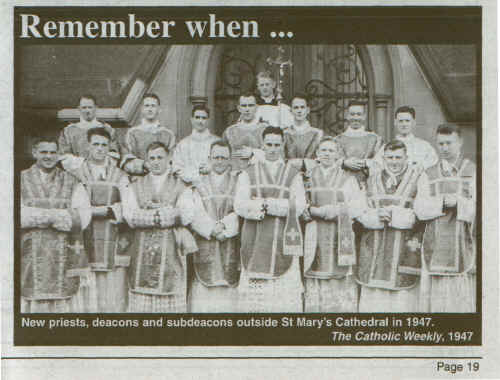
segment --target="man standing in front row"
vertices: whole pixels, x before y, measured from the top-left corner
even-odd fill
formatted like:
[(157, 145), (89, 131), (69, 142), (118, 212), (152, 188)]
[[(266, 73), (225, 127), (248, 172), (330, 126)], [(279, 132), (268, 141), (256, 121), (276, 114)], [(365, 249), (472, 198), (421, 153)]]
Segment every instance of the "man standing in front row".
[(146, 161), (150, 172), (147, 176), (136, 177), (128, 187), (123, 201), (123, 216), (131, 228), (135, 229), (135, 238), (130, 249), (131, 257), (129, 272), (129, 312), (148, 312), (159, 313), (186, 312), (186, 292), (187, 284), (186, 255), (197, 250), (196, 243), (190, 232), (183, 225), (190, 224), (190, 220), (182, 220), (178, 200), (185, 187), (181, 180), (174, 176), (169, 164), (168, 149), (164, 144), (155, 141), (146, 150)]
[(419, 312), (418, 277), (420, 273), (420, 249), (422, 230), (417, 223), (413, 206), (417, 188), (417, 181), (421, 173), (421, 166), (409, 164), (405, 144), (398, 140), (393, 140), (384, 146), (384, 167), (380, 170), (371, 172), (367, 182), (367, 207), (358, 219), (362, 225), (357, 271), (357, 280), (361, 286), (359, 312)]
[(50, 313), (71, 312), (92, 312), (88, 308), (88, 300), (81, 290), (77, 272), (80, 263), (85, 262), (83, 246), (76, 238), (90, 221), (90, 205), (88, 197), (82, 186), (75, 177), (56, 166), (58, 159), (58, 145), (55, 139), (43, 138), (33, 145), (32, 153), (37, 162), (31, 167), (21, 172), (21, 312), (29, 313), (46, 312)]
[(188, 299), (190, 312), (237, 312), (237, 286), (240, 274), (240, 266), (239, 243), (237, 238), (239, 227), (239, 218), (234, 211), (233, 204), (238, 172), (230, 172), (230, 147), (222, 141), (217, 141), (211, 144), (210, 158), (209, 162), (211, 169), (209, 174), (201, 176), (198, 184), (193, 187), (192, 191), (188, 190), (182, 195), (179, 202), (181, 208), (191, 213), (191, 228), (195, 233), (199, 251), (193, 255), (195, 277), (192, 282)]
[[(406, 145), (409, 163), (421, 165), (424, 170), (436, 164), (439, 158), (431, 144), (424, 140), (416, 137), (413, 133), (416, 125), (415, 117), (416, 117), (415, 109), (408, 106), (402, 106), (397, 109), (395, 113), (395, 121), (394, 121), (397, 132), (396, 139), (400, 140)], [(382, 147), (377, 155), (377, 160), (381, 165), (383, 162), (384, 151)]]
[(73, 174), (83, 183), (91, 201), (92, 221), (89, 226), (84, 232), (84, 242), (88, 256), (93, 282), (90, 286), (95, 291), (93, 303), (96, 308), (95, 312), (126, 312), (127, 293), (126, 274), (129, 260), (129, 256), (120, 254), (124, 250), (123, 243), (126, 236), (120, 236), (119, 225), (122, 221), (122, 197), (124, 190), (128, 183), (128, 175), (117, 167), (117, 162), (108, 155), (110, 147), (111, 138), (106, 129), (100, 127), (88, 129), (89, 156)]
[(476, 248), (474, 232), (476, 205), (476, 168), (474, 163), (463, 157), (462, 148), (463, 143), (459, 127), (453, 124), (443, 124), (437, 128), (437, 145), (440, 158), (439, 162), (426, 170), (419, 180), (415, 211), (419, 219), (427, 222), (423, 242), (423, 254), (424, 262), (422, 296), (423, 312), (447, 312), (464, 313), (476, 311)]
[(306, 201), (303, 181), (298, 169), (285, 163), (282, 158), (284, 141), (283, 131), (277, 127), (266, 127), (263, 133), (263, 148), (266, 160), (256, 162), (239, 175), (236, 191), (235, 202), (236, 213), (244, 219), (241, 235), (241, 246), (242, 270), (239, 288), (239, 312), (301, 312), (303, 287), (300, 273), (299, 258), (302, 254), (302, 242), (298, 218), (304, 210)]
[(142, 175), (148, 172), (147, 164), (145, 166), (146, 156), (146, 148), (153, 142), (161, 142), (171, 151), (175, 144), (175, 135), (166, 127), (161, 125), (160, 120), (160, 99), (155, 93), (148, 93), (143, 96), (142, 107), (142, 119), (141, 124), (131, 128), (127, 131), (122, 145), (122, 154), (120, 167), (130, 175)]

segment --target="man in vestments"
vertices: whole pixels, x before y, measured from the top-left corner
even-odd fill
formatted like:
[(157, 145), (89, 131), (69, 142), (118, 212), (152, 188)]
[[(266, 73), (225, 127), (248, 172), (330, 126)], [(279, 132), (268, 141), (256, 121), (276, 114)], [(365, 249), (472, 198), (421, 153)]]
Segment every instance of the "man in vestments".
[(305, 312), (358, 312), (358, 285), (352, 277), (352, 267), (356, 262), (354, 235), (352, 228), (352, 220), (360, 215), (364, 197), (355, 178), (346, 174), (337, 161), (338, 157), (338, 149), (337, 145), (332, 137), (325, 137), (320, 143), (316, 154), (320, 164), (305, 175), (304, 182), (309, 207), (303, 215), (306, 222), (304, 250), (305, 304)]
[(74, 176), (56, 166), (58, 159), (58, 145), (56, 139), (42, 138), (33, 145), (32, 153), (37, 163), (21, 173), (21, 312), (31, 313), (44, 312), (54, 313), (65, 312), (89, 312), (87, 292), (80, 288), (79, 276), (85, 277), (80, 271), (86, 260), (83, 246), (78, 239), (80, 233), (90, 222), (90, 205), (88, 197), (83, 187)]
[(208, 162), (210, 153), (210, 147), (213, 142), (220, 138), (212, 134), (208, 128), (208, 120), (210, 116), (210, 110), (204, 105), (195, 105), (192, 110), (191, 121), (192, 133), (180, 141), (175, 148), (173, 155), (173, 168), (176, 173), (188, 183), (195, 183), (199, 180), (200, 174), (207, 174), (209, 170)]
[(65, 127), (60, 134), (58, 142), (59, 148), (59, 159), (62, 165), (65, 170), (75, 170), (82, 164), (84, 159), (88, 157), (89, 149), (89, 144), (87, 138), (87, 131), (92, 128), (99, 127), (105, 128), (111, 136), (110, 149), (110, 156), (119, 159), (119, 150), (114, 129), (108, 124), (97, 120), (96, 115), (97, 105), (95, 97), (87, 94), (80, 97), (79, 105), (80, 121), (76, 123), (72, 123)]
[(309, 167), (313, 166), (314, 162), (313, 160), (318, 147), (319, 143), (323, 137), (323, 131), (317, 128), (312, 127), (307, 119), (310, 110), (305, 96), (298, 94), (292, 99), (291, 108), (293, 119), (293, 125), (285, 130), (285, 157), (289, 160), (302, 161), (306, 162)]
[(426, 170), (419, 180), (415, 210), (418, 218), (426, 222), (423, 244), (423, 264), (422, 307), (424, 312), (452, 312), (463, 313), (476, 311), (476, 249), (474, 229), (476, 206), (476, 168), (474, 163), (463, 157), (462, 148), (463, 143), (459, 127), (452, 124), (439, 125), (437, 132), (437, 147), (440, 158), (439, 162)]
[(421, 166), (409, 164), (404, 143), (395, 139), (384, 146), (384, 164), (383, 169), (371, 172), (367, 182), (366, 198), (367, 206), (358, 219), (362, 226), (359, 253), (357, 264), (357, 280), (361, 286), (359, 312), (419, 312), (419, 298), (418, 288), (420, 268), (420, 249), (422, 230), (416, 220), (413, 204), (417, 188), (417, 181), (421, 173)]
[(366, 185), (366, 179), (373, 164), (373, 159), (382, 146), (382, 138), (376, 134), (366, 130), (366, 116), (365, 103), (358, 101), (351, 101), (348, 106), (346, 117), (347, 125), (347, 129), (341, 134), (336, 136), (336, 140), (339, 145), (342, 159), (343, 168), (356, 176), (363, 189)]
[(279, 104), (275, 92), (276, 86), (276, 82), (268, 71), (258, 72), (256, 79), (256, 85), (258, 94), (256, 98), (257, 106), (256, 118), (268, 126), (273, 126), (285, 129), (293, 125), (293, 116), (288, 105), (284, 103)]
[(122, 146), (122, 157), (120, 166), (123, 170), (132, 175), (142, 175), (148, 172), (148, 168), (145, 166), (146, 156), (146, 148), (152, 143), (157, 141), (161, 142), (171, 151), (175, 145), (175, 135), (166, 127), (161, 125), (160, 120), (160, 99), (155, 93), (148, 93), (144, 95), (141, 110), (142, 116), (142, 120), (140, 124), (129, 129), (126, 134)]
[(135, 177), (125, 192), (123, 205), (123, 216), (131, 228), (135, 229), (135, 234), (131, 249), (131, 259), (128, 278), (129, 288), (128, 312), (152, 312), (157, 313), (186, 312), (187, 307), (186, 294), (186, 255), (197, 250), (196, 242), (191, 234), (184, 226), (192, 221), (181, 219), (181, 213), (177, 205), (179, 197), (185, 189), (183, 181), (174, 176), (169, 163), (168, 149), (162, 142), (154, 142), (146, 150), (146, 162), (149, 168), (149, 175)]
[(191, 213), (191, 229), (195, 234), (199, 251), (193, 255), (194, 270), (195, 274), (189, 292), (189, 312), (237, 312), (237, 288), (240, 272), (239, 242), (237, 238), (239, 230), (239, 218), (234, 211), (233, 204), (238, 172), (230, 170), (230, 146), (221, 141), (212, 142), (209, 164), (211, 168), (210, 173), (200, 177), (200, 182), (190, 190), (184, 192), (180, 200), (180, 207)]
[(242, 170), (247, 168), (249, 164), (264, 157), (263, 151), (261, 150), (262, 144), (262, 133), (265, 127), (256, 117), (257, 108), (255, 95), (249, 93), (240, 95), (238, 109), (240, 113), (240, 117), (237, 123), (227, 128), (224, 132), (222, 137), (223, 141), (230, 145), (232, 152), (232, 168), (235, 170)]
[(122, 221), (122, 211), (121, 200), (123, 192), (128, 183), (128, 177), (126, 173), (118, 168), (115, 160), (108, 156), (111, 138), (106, 129), (100, 127), (88, 129), (89, 156), (80, 167), (73, 173), (82, 183), (89, 196), (91, 203), (92, 221), (89, 226), (84, 232), (84, 240), (93, 282), (94, 298), (96, 308), (95, 312), (126, 312), (127, 289), (126, 278), (129, 256), (122, 254), (129, 243), (125, 234), (120, 234), (119, 225)]
[[(438, 157), (434, 149), (430, 143), (422, 139), (418, 138), (413, 134), (416, 124), (416, 113), (414, 108), (407, 106), (402, 106), (397, 109), (395, 113), (395, 119), (394, 123), (397, 131), (396, 139), (404, 142), (407, 148), (409, 163), (418, 164), (426, 169), (436, 164), (438, 160)], [(376, 157), (376, 160), (381, 163), (383, 162), (383, 149), (380, 149)]]
[(263, 147), (265, 159), (249, 166), (247, 170), (241, 173), (238, 179), (234, 205), (236, 213), (244, 219), (241, 234), (241, 245), (240, 249), (242, 268), (239, 287), (239, 312), (301, 312), (303, 308), (302, 303), (303, 288), (298, 257), (303, 255), (302, 244), (302, 237), (298, 218), (305, 209), (305, 193), (302, 177), (294, 166), (286, 164), (282, 158), (284, 141), (283, 130), (276, 127), (267, 127), (263, 133)]

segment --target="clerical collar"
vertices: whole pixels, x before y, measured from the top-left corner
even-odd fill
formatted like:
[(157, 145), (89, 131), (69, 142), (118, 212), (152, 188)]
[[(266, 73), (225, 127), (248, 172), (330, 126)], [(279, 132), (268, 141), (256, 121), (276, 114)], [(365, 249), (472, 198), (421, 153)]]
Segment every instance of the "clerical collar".
[(195, 130), (192, 131), (191, 137), (196, 141), (203, 141), (210, 137), (210, 132), (207, 127), (203, 132), (199, 132)]
[(351, 128), (352, 127), (348, 127), (344, 132), (343, 135), (350, 137), (361, 137), (366, 135), (370, 133), (363, 128), (362, 130), (361, 128), (356, 130)]
[(277, 100), (274, 95), (272, 95), (268, 97), (264, 97), (260, 95), (258, 95), (256, 101), (257, 105), (278, 105)]

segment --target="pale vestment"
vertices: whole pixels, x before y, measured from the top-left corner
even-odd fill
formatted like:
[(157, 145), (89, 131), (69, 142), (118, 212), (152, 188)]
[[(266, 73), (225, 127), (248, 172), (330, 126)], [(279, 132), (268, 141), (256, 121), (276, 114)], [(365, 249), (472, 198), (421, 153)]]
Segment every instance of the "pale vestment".
[[(227, 172), (220, 174), (214, 172), (200, 177), (200, 181), (193, 189), (186, 190), (179, 199), (179, 206), (189, 217), (199, 249), (193, 256), (194, 277), (188, 293), (188, 311), (193, 312), (237, 312), (237, 289), (240, 273), (239, 243), (237, 237), (239, 230), (239, 217), (234, 213), (233, 204), (235, 188), (238, 172)], [(211, 235), (218, 221), (224, 225), (223, 235), (226, 240), (220, 241)]]
[[(476, 167), (470, 160), (459, 158), (455, 164), (451, 164), (443, 160), (437, 164), (427, 169), (418, 182), (418, 190), (415, 208), (418, 218), (426, 222), (422, 253), (423, 261), (422, 287), (421, 292), (423, 312), (476, 312), (476, 245), (474, 229), (476, 206)], [(448, 208), (443, 204), (445, 195), (455, 195), (457, 199), (457, 206)]]
[(318, 214), (306, 223), (304, 250), (305, 306), (305, 312), (357, 312), (358, 306), (358, 286), (353, 277), (352, 267), (355, 263), (355, 250), (354, 233), (352, 229), (352, 219), (358, 217), (363, 207), (363, 195), (356, 180), (352, 176), (348, 176), (338, 165), (326, 168), (320, 165), (311, 170), (305, 184), (307, 197), (311, 207), (319, 208)]
[[(410, 134), (404, 138), (402, 135), (398, 135), (394, 138), (401, 141), (405, 144), (407, 150), (408, 162), (413, 164), (417, 164), (421, 165), (424, 170), (434, 165), (438, 162), (438, 158), (437, 154), (435, 150), (430, 143), (413, 135), (414, 134)], [(382, 147), (377, 154), (376, 161), (381, 165), (383, 165), (384, 148)]]
[(146, 151), (149, 145), (155, 142), (160, 142), (164, 144), (170, 152), (175, 147), (175, 135), (166, 126), (161, 126), (159, 121), (152, 123), (147, 123), (144, 119), (141, 124), (130, 128), (125, 135), (124, 144), (122, 144), (122, 154), (120, 167), (132, 175), (140, 175), (145, 173), (144, 163), (146, 159)]
[(294, 118), (290, 108), (287, 104), (283, 103), (278, 104), (278, 102), (274, 95), (270, 96), (272, 97), (264, 98), (258, 95), (256, 98), (257, 103), (256, 120), (267, 123), (270, 126), (279, 127), (285, 129), (293, 125)]
[[(244, 219), (242, 228), (240, 253), (242, 258), (242, 270), (239, 287), (239, 312), (301, 312), (303, 308), (302, 303), (303, 286), (299, 266), (299, 257), (286, 252), (284, 241), (290, 238), (285, 231), (285, 225), (291, 218), (300, 216), (305, 208), (305, 192), (302, 178), (294, 167), (286, 165), (282, 159), (272, 162), (266, 160), (255, 163), (239, 176), (236, 190), (235, 205), (235, 212)], [(263, 213), (263, 202), (265, 198), (268, 205), (267, 211)], [(296, 242), (296, 236), (291, 239)]]
[(184, 184), (169, 171), (161, 175), (148, 175), (136, 178), (128, 187), (125, 193), (123, 205), (123, 215), (130, 227), (135, 229), (135, 237), (132, 244), (128, 283), (129, 287), (129, 312), (186, 312), (186, 254), (191, 253), (197, 250), (196, 243), (190, 232), (182, 226), (190, 222), (183, 219), (177, 205), (179, 197), (185, 189)]
[(85, 268), (85, 254), (81, 240), (81, 231), (90, 223), (90, 208), (89, 199), (83, 187), (74, 176), (56, 167), (47, 174), (34, 165), (21, 173), (21, 312), (92, 312), (88, 284), (88, 268)]

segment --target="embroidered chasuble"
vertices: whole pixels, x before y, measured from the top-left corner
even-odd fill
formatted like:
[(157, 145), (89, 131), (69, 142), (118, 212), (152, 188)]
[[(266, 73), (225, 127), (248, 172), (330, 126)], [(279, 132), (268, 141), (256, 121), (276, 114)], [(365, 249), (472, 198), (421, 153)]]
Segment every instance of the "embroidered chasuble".
[(302, 130), (292, 126), (285, 130), (285, 155), (286, 159), (304, 158), (313, 159), (315, 156), (316, 151), (323, 136), (323, 131), (317, 128), (311, 127), (307, 122), (307, 127)]
[[(129, 287), (132, 295), (163, 296), (174, 296), (173, 300), (168, 298), (162, 307), (156, 307), (155, 300), (148, 296), (148, 305), (143, 308), (144, 297), (138, 297), (137, 300), (131, 299), (129, 306), (129, 311), (149, 311), (180, 312), (186, 310), (186, 260), (185, 255), (197, 250), (196, 244), (190, 232), (182, 226), (180, 213), (177, 204), (178, 198), (185, 188), (184, 184), (171, 173), (167, 173), (156, 188), (152, 174), (143, 177), (139, 177), (131, 183), (124, 207), (124, 216), (131, 227), (135, 229), (135, 236), (130, 250), (131, 254), (131, 261), (129, 271)], [(162, 302), (160, 297), (158, 304)]]
[(261, 148), (263, 143), (262, 138), (262, 133), (265, 128), (258, 123), (256, 118), (256, 121), (252, 123), (245, 123), (241, 121), (227, 128), (222, 135), (222, 140), (231, 146), (232, 156), (231, 166), (233, 170), (243, 170), (247, 168), (250, 163), (249, 159), (238, 158), (234, 157), (237, 152), (244, 147), (251, 147), (255, 155), (260, 157), (263, 155)]
[(143, 124), (130, 128), (125, 135), (125, 140), (121, 147), (122, 149), (122, 156), (120, 166), (130, 174), (140, 175), (145, 173), (143, 165), (146, 158), (146, 150), (149, 145), (154, 142), (161, 142), (171, 151), (175, 145), (175, 135), (167, 128), (158, 124), (148, 125), (143, 123)]
[[(21, 294), (25, 300), (34, 301), (52, 301), (69, 299), (79, 290), (79, 270), (86, 265), (86, 257), (83, 246), (78, 239), (81, 229), (86, 227), (89, 218), (84, 218), (76, 208), (89, 206), (85, 193), (74, 176), (60, 169), (56, 168), (43, 179), (41, 171), (36, 165), (21, 172)], [(51, 216), (57, 220), (51, 224), (48, 221)], [(63, 311), (84, 311), (82, 310), (64, 310)]]
[[(405, 137), (398, 135), (394, 138), (403, 142), (407, 149), (408, 162), (414, 164), (418, 164), (422, 166), (424, 170), (434, 165), (438, 162), (438, 156), (435, 150), (430, 143), (411, 134)], [(382, 167), (383, 163), (383, 158), (384, 152), (383, 147), (379, 151), (376, 156), (376, 160)]]
[[(459, 160), (457, 167), (452, 167), (448, 170), (443, 169), (443, 161), (427, 169), (419, 184), (419, 191), (415, 208), (418, 218), (427, 221), (424, 235), (423, 246), (423, 255), (426, 269), (431, 275), (444, 276), (452, 276), (467, 273), (475, 273), (476, 251), (473, 229), (475, 218), (475, 204), (476, 200), (475, 179), (476, 171), (475, 166), (470, 160)], [(452, 208), (444, 208), (444, 199), (445, 195), (455, 195), (457, 199), (457, 206)]]
[[(416, 222), (413, 204), (417, 188), (417, 181), (421, 171), (418, 166), (409, 165), (403, 173), (397, 176), (395, 182), (389, 185), (390, 177), (384, 169), (376, 172), (368, 178), (367, 189), (368, 210), (358, 218), (363, 225), (356, 273), (358, 282), (364, 286), (392, 290), (400, 290), (414, 287), (417, 283), (421, 265), (420, 250), (422, 231), (422, 226)], [(380, 221), (377, 212), (378, 207), (391, 208), (391, 219), (390, 223)]]

